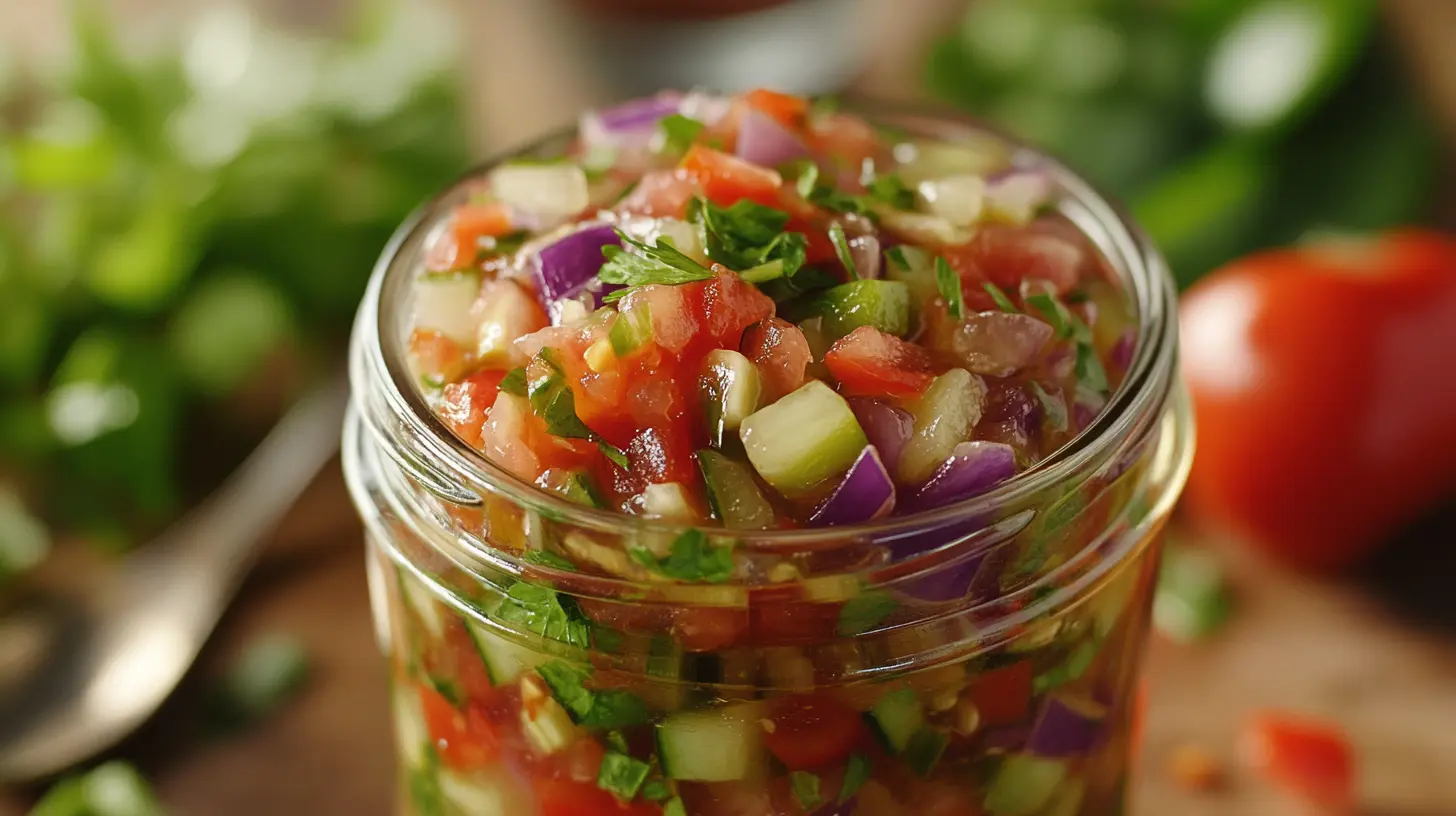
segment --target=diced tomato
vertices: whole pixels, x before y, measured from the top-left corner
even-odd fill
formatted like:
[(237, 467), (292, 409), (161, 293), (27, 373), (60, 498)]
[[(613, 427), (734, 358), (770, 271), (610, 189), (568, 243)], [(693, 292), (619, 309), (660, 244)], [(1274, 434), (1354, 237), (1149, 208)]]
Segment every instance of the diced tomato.
[(685, 215), (688, 203), (698, 192), (698, 181), (684, 169), (652, 171), (644, 174), (636, 187), (615, 206), (616, 212), (659, 218), (681, 218)]
[(1346, 735), (1336, 725), (1274, 712), (1258, 712), (1246, 722), (1241, 738), (1240, 751), (1245, 761), (1273, 784), (1333, 812), (1345, 812), (1354, 801), (1355, 761), (1353, 749)]
[(418, 328), (412, 331), (409, 340), (410, 355), (417, 371), (423, 376), (441, 381), (449, 381), (459, 376), (468, 364), (466, 349), (449, 337), (438, 331)]
[(514, 230), (508, 209), (496, 201), (476, 204), (466, 204), (459, 207), (453, 213), (448, 238), (430, 249), (428, 261), (429, 268), (441, 271), (474, 266), (482, 238), (505, 236)]
[(788, 128), (796, 130), (802, 127), (809, 108), (809, 102), (801, 97), (781, 93), (763, 88), (759, 88), (743, 94), (742, 101), (751, 107), (772, 117)]
[(809, 145), (816, 152), (830, 157), (841, 167), (850, 171), (851, 178), (856, 177), (865, 159), (876, 158), (884, 151), (878, 134), (869, 124), (856, 117), (840, 114), (830, 114), (810, 124)]
[(719, 206), (729, 206), (744, 198), (766, 206), (775, 206), (783, 180), (776, 171), (758, 166), (728, 154), (696, 143), (690, 148), (682, 161), (681, 168), (695, 178), (702, 187), (705, 197)]
[(772, 602), (751, 606), (752, 627), (755, 642), (772, 645), (812, 642), (833, 637), (842, 605), (822, 603), (797, 603)]
[(450, 383), (443, 388), (440, 406), (440, 414), (450, 428), (464, 441), (476, 448), (482, 445), (482, 427), (486, 420), (488, 410), (493, 406), (499, 394), (499, 385), (506, 372), (500, 371), (479, 371), (458, 382)]
[(602, 601), (588, 598), (578, 598), (577, 602), (582, 612), (594, 622), (609, 628), (629, 632), (648, 632), (665, 630), (670, 626), (671, 610), (663, 606), (650, 604)]
[(813, 357), (812, 352), (803, 331), (793, 324), (778, 317), (770, 317), (746, 328), (739, 350), (757, 366), (762, 377), (765, 401), (773, 401), (797, 389), (804, 383), (806, 370)]
[(774, 314), (775, 306), (773, 300), (733, 271), (716, 264), (712, 267), (716, 276), (701, 287), (701, 322), (709, 339), (719, 347), (738, 348), (745, 328)]
[[(947, 262), (964, 280), (992, 282), (1011, 293), (1017, 292), (1023, 279), (1047, 281), (1059, 293), (1066, 293), (1076, 284), (1085, 267), (1092, 263), (1092, 255), (1083, 240), (1052, 222), (1037, 221), (1025, 226), (987, 225), (979, 230), (975, 238), (965, 245), (947, 248), (942, 252)], [(982, 288), (978, 284), (966, 290)]]
[(553, 772), (560, 778), (580, 782), (596, 783), (606, 750), (594, 739), (587, 737), (578, 740), (550, 757)]
[(444, 635), (438, 644), (430, 647), (425, 656), (426, 666), (432, 674), (451, 678), (460, 688), (467, 700), (483, 701), (492, 699), (499, 695), (491, 683), (480, 654), (460, 619), (452, 617), (447, 623)]
[(623, 803), (611, 793), (599, 787), (595, 781), (584, 782), (548, 777), (538, 777), (532, 780), (540, 816), (647, 816), (658, 813), (659, 809), (656, 805), (640, 802), (631, 804)]
[(971, 697), (978, 711), (982, 725), (992, 727), (1013, 725), (1022, 722), (1028, 714), (1033, 688), (1034, 670), (1030, 661), (1024, 660), (985, 672), (976, 679), (970, 691)]
[(673, 610), (671, 632), (686, 650), (696, 652), (716, 651), (735, 644), (749, 627), (747, 610), (721, 607), (686, 607)]
[(458, 710), (440, 693), (427, 685), (422, 684), (417, 687), (426, 726), (434, 747), (444, 763), (451, 768), (463, 769), (483, 767), (495, 759), (498, 754), (497, 745), (491, 733), (483, 730), (472, 730), (464, 713)]
[(523, 480), (534, 481), (544, 469), (536, 449), (544, 449), (551, 443), (544, 436), (544, 428), (536, 428), (542, 421), (533, 415), (525, 398), (513, 395), (499, 395), (479, 431), (478, 447), (495, 463)]
[(931, 357), (924, 347), (904, 341), (870, 326), (862, 326), (834, 343), (825, 355), (825, 364), (847, 395), (906, 398), (919, 396), (933, 381)]
[(691, 483), (695, 481), (697, 472), (694, 462), (692, 443), (683, 425), (676, 424), (659, 427), (648, 427), (639, 432), (628, 447), (626, 452), (632, 470), (643, 478), (648, 484)]
[(624, 310), (638, 308), (638, 304), (645, 304), (649, 310), (654, 344), (673, 354), (681, 352), (693, 339), (700, 330), (694, 305), (702, 287), (698, 284), (687, 284), (678, 286), (654, 284), (638, 287), (624, 297), (621, 305)]
[(864, 722), (859, 712), (831, 698), (817, 695), (792, 695), (770, 699), (763, 737), (764, 745), (790, 770), (810, 770), (840, 763), (846, 760), (860, 742), (864, 734)]
[(983, 812), (972, 792), (962, 787), (943, 781), (937, 781), (915, 787), (908, 809), (918, 816), (982, 816)]

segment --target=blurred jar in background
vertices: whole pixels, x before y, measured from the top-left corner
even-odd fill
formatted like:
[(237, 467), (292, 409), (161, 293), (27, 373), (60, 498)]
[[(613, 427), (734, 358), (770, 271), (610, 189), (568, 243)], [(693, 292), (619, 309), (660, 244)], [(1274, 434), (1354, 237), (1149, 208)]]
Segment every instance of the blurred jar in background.
[(651, 93), (661, 88), (702, 86), (729, 92), (764, 85), (803, 95), (836, 91), (850, 82), (863, 66), (868, 50), (865, 0), (564, 0), (593, 67), (605, 73), (614, 95), (627, 97)]

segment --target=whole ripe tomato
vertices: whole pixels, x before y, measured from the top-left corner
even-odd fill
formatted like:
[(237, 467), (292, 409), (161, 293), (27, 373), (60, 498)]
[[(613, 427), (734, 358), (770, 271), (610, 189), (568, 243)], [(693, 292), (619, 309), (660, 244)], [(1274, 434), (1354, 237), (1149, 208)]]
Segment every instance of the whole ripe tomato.
[(1366, 240), (1308, 245), (1253, 255), (1217, 271), (1191, 289), (1181, 307), (1183, 372), (1193, 396), (1200, 441), (1186, 497), (1196, 515), (1249, 541), (1276, 560), (1297, 567), (1327, 571), (1351, 564), (1456, 486), (1456, 288), (1456, 238), (1409, 229)]

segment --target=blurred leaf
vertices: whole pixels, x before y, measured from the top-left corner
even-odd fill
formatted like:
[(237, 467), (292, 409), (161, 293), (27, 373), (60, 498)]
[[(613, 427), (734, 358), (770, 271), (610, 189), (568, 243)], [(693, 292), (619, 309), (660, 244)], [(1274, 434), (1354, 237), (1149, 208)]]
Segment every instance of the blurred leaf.
[(260, 718), (285, 702), (301, 688), (308, 677), (309, 665), (307, 652), (299, 640), (286, 634), (272, 633), (251, 640), (233, 663), (217, 689), (214, 704), (219, 727), (228, 730)]
[(16, 495), (0, 487), (0, 586), (39, 563), (50, 550), (49, 537), (43, 525), (27, 511)]
[(71, 776), (54, 785), (31, 810), (29, 816), (164, 816), (164, 812), (144, 778), (130, 764), (120, 761), (111, 761), (95, 768), (80, 776)]
[(52, 120), (44, 123), (11, 144), (14, 178), (19, 186), (35, 191), (84, 188), (102, 181), (115, 171), (118, 154), (117, 146), (104, 129), (90, 106), (77, 103), (55, 106), (51, 112)]
[(0, 272), (0, 315), (0, 385), (28, 386), (36, 382), (41, 375), (52, 330), (52, 317), (43, 298), (22, 285), (5, 285), (4, 272)]
[(114, 27), (96, 0), (77, 0), (74, 6), (74, 34), (77, 54), (71, 83), (77, 97), (92, 103), (123, 139), (145, 154), (160, 158), (166, 156), (165, 128), (172, 114), (186, 97), (186, 86), (176, 57), (149, 65), (124, 58), (116, 40)]
[(247, 272), (232, 272), (204, 281), (189, 296), (171, 320), (168, 337), (173, 357), (178, 361), (182, 374), (204, 393), (218, 398), (239, 387), (256, 372), (269, 353), (294, 332), (294, 320), (290, 306), (281, 294), (265, 280)]
[(189, 208), (173, 182), (159, 179), (127, 228), (102, 243), (90, 263), (87, 280), (88, 286), (100, 301), (129, 310), (150, 311), (164, 306), (186, 281), (197, 252)]

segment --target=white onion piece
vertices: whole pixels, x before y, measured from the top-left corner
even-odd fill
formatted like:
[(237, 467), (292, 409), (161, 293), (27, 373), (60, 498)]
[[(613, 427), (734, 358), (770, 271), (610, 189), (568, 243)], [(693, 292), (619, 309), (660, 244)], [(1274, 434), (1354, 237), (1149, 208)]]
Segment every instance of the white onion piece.
[(940, 246), (946, 246), (964, 244), (974, 237), (974, 231), (968, 228), (958, 226), (941, 217), (922, 213), (897, 210), (887, 207), (876, 208), (882, 224), (886, 229), (912, 243), (923, 243)]
[(981, 176), (966, 174), (958, 174), (937, 179), (921, 181), (916, 188), (917, 207), (928, 214), (942, 218), (957, 227), (969, 227), (978, 221), (984, 208), (987, 184)]
[(588, 183), (584, 171), (575, 164), (562, 163), (558, 164), (506, 164), (492, 170), (489, 175), (491, 190), (498, 200), (512, 209), (551, 223), (563, 221), (581, 212), (589, 205)]
[(476, 322), (470, 311), (480, 290), (480, 278), (474, 273), (436, 273), (421, 278), (413, 289), (413, 328), (436, 331), (468, 349), (474, 345)]
[(1052, 181), (1046, 174), (1034, 171), (1016, 171), (990, 179), (986, 188), (985, 199), (986, 212), (996, 219), (1018, 225), (1029, 223), (1035, 216), (1038, 210), (1050, 201), (1053, 191)]
[(969, 314), (951, 333), (950, 350), (965, 367), (974, 373), (1000, 377), (1009, 376), (1033, 362), (1053, 333), (1051, 325), (1030, 315), (997, 311)]

